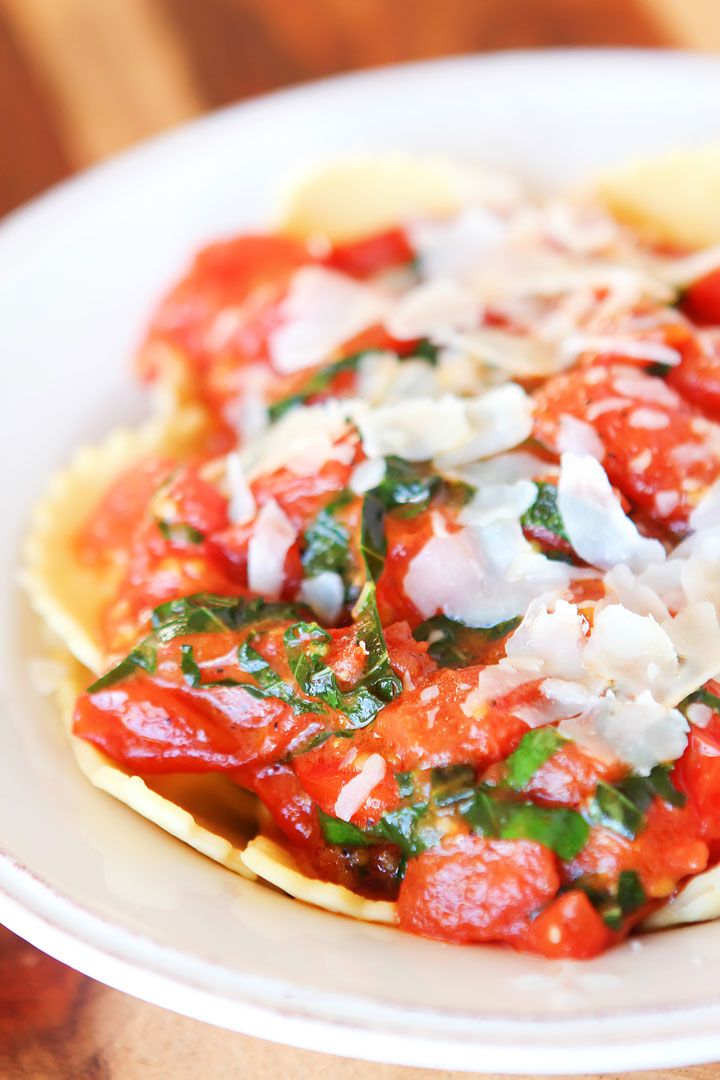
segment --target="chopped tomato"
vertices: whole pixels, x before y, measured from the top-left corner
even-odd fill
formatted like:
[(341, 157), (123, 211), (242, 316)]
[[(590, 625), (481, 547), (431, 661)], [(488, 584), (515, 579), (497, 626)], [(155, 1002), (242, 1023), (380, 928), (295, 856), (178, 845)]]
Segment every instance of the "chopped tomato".
[[(177, 346), (195, 369), (211, 364), (215, 352), (223, 353), (232, 352), (238, 360), (245, 361), (257, 357), (262, 348), (267, 327), (263, 316), (267, 316), (269, 298), (273, 307), (284, 291), (291, 273), (312, 259), (305, 245), (285, 237), (250, 234), (208, 246), (197, 255), (188, 274), (171, 289), (156, 311), (149, 329), (145, 349), (140, 359), (142, 373), (150, 379), (156, 375), (152, 365), (153, 355), (146, 347), (158, 340)], [(262, 298), (255, 298), (250, 311), (244, 308), (255, 291), (265, 289)]]
[(685, 291), (682, 298), (682, 309), (694, 322), (716, 325), (720, 325), (720, 268), (717, 268), (691, 284)]
[(360, 240), (335, 245), (325, 259), (326, 265), (358, 278), (367, 278), (382, 271), (409, 264), (415, 256), (404, 230), (400, 228), (392, 228), (385, 231)]
[(702, 824), (702, 834), (705, 839), (716, 840), (720, 838), (720, 718), (715, 714), (706, 729), (691, 725), (687, 748), (673, 770), (673, 781), (680, 790), (686, 793)]
[(134, 530), (141, 522), (153, 494), (169, 477), (174, 469), (172, 463), (156, 458), (147, 458), (126, 470), (112, 484), (78, 535), (77, 542), (80, 557), (85, 561), (105, 561), (122, 559), (129, 547)]
[(706, 334), (701, 339), (695, 338), (690, 346), (683, 351), (681, 363), (670, 370), (667, 380), (683, 397), (695, 404), (709, 417), (715, 420), (720, 419), (720, 338)]
[(528, 928), (517, 940), (517, 945), (524, 951), (550, 958), (570, 957), (576, 959), (587, 959), (598, 955), (609, 947), (620, 936), (613, 933), (593, 907), (586, 894), (579, 890), (571, 890), (553, 900), (530, 924)]
[(683, 810), (669, 807), (657, 798), (647, 811), (645, 825), (633, 841), (616, 832), (603, 828), (594, 828), (585, 847), (564, 869), (569, 882), (582, 878), (601, 890), (612, 892), (616, 888), (620, 872), (624, 870), (633, 870), (638, 873), (648, 897), (652, 899), (666, 898), (674, 891), (678, 882), (688, 875), (702, 871), (708, 863), (708, 845), (703, 841), (695, 812), (689, 807)]
[(383, 709), (369, 731), (368, 746), (377, 746), (397, 771), (443, 767), (460, 763), (483, 768), (506, 757), (515, 747), (527, 729), (526, 723), (513, 713), (536, 691), (533, 683), (491, 703), (473, 701), (472, 694), (481, 668), (469, 667), (457, 670), (444, 668), (430, 675), (426, 681)]
[(116, 687), (82, 695), (78, 701), (74, 717), (73, 732), (92, 743), (126, 767), (148, 774), (182, 772), (190, 773), (233, 772), (252, 762), (259, 765), (274, 763), (299, 738), (310, 738), (323, 728), (322, 718), (314, 714), (294, 714), (290, 707), (276, 698), (258, 699), (247, 694), (184, 690), (160, 685), (149, 679), (139, 678)]
[(611, 482), (632, 502), (665, 527), (680, 532), (687, 530), (690, 511), (707, 488), (720, 474), (720, 428), (682, 401), (661, 379), (631, 369), (597, 366), (579, 368), (552, 378), (536, 393), (535, 436), (553, 450), (558, 450), (562, 414), (569, 414), (590, 424), (599, 436), (605, 450), (603, 465)]
[(460, 835), (445, 839), (440, 846), (424, 853), (410, 861), (398, 897), (398, 917), (401, 928), (423, 936), (456, 942), (487, 941), (509, 941), (528, 928), (531, 914), (555, 896), (559, 886), (555, 858), (549, 850), (532, 841), (487, 839), (480, 836)]

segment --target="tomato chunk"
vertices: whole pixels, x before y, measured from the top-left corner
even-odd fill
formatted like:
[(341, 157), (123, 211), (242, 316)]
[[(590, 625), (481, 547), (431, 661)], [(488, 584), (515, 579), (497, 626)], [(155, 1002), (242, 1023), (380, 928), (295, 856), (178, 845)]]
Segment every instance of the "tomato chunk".
[(577, 369), (550, 379), (536, 394), (535, 436), (551, 449), (558, 450), (562, 414), (569, 414), (590, 424), (598, 434), (605, 451), (603, 465), (612, 484), (655, 521), (677, 532), (686, 531), (691, 510), (710, 484), (720, 475), (720, 428), (688, 405), (662, 380), (632, 369), (596, 365)]
[(589, 959), (608, 949), (616, 937), (592, 905), (586, 894), (579, 890), (571, 890), (556, 899), (532, 921), (526, 933), (519, 938), (518, 945), (522, 950), (550, 958)]
[(399, 893), (398, 904), (399, 925), (404, 929), (428, 937), (457, 942), (488, 941), (509, 941), (527, 928), (533, 913), (556, 895), (559, 885), (554, 855), (547, 849), (533, 841), (488, 839), (480, 836), (461, 835), (445, 839), (440, 847), (424, 853), (410, 862)]
[(682, 308), (695, 322), (720, 325), (720, 267), (702, 277), (690, 285), (685, 291), (682, 301)]
[(335, 245), (325, 260), (327, 265), (355, 277), (366, 278), (385, 270), (409, 264), (415, 255), (402, 228), (392, 228), (372, 236), (351, 242)]

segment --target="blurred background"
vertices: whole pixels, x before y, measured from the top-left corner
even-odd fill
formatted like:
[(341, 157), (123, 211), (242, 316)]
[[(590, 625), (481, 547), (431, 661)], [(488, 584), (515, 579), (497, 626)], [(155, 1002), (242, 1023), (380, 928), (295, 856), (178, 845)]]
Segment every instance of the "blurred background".
[(716, 0), (0, 0), (0, 215), (64, 177), (157, 132), (219, 106), (294, 83), (359, 68), (465, 52), (532, 47), (610, 45), (720, 49), (720, 3)]
[[(624, 46), (720, 50), (720, 0), (0, 0), (0, 215), (75, 172), (156, 133), (222, 105), (299, 82), (359, 68), (467, 52), (564, 46)], [(0, 928), (0, 1077), (4, 1080), (71, 1080), (129, 1080), (173, 1077), (177, 1080), (233, 1075), (304, 1080), (451, 1080), (451, 1075), (352, 1062), (274, 1046), (213, 1029), (126, 997), (64, 967)], [(717, 1065), (682, 1071), (697, 1080), (717, 1078)]]

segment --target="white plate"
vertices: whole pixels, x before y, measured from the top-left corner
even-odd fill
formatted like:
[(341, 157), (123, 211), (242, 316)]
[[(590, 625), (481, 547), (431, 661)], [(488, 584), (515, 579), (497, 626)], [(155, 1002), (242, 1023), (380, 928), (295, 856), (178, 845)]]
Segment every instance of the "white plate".
[(720, 925), (703, 925), (645, 939), (589, 963), (547, 962), (491, 947), (453, 947), (333, 916), (290, 901), (215, 866), (92, 788), (75, 770), (49, 703), (27, 685), (27, 659), (40, 651), (38, 628), (12, 581), (29, 506), (73, 447), (143, 408), (131, 385), (128, 358), (153, 300), (200, 242), (266, 219), (277, 177), (314, 156), (360, 148), (432, 150), (515, 168), (544, 182), (559, 183), (641, 151), (720, 137), (720, 62), (706, 57), (628, 52), (573, 52), (464, 58), (348, 77), (293, 90), (217, 114), (141, 148), (65, 186), (11, 218), (0, 229), (0, 352), (5, 393), (0, 401), (3, 462), (0, 653), (8, 666), (0, 744), (0, 920), (45, 950), (102, 981), (176, 1011), (262, 1037), (349, 1056), (455, 1069), (555, 1073), (671, 1066), (720, 1058)]

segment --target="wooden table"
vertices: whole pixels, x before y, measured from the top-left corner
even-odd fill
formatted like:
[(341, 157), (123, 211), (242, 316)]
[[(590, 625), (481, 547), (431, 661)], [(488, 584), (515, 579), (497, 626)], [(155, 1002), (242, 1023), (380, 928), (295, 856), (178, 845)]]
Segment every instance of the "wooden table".
[[(503, 48), (572, 45), (624, 45), (720, 49), (720, 4), (713, 0), (459, 0), (0, 0), (0, 215), (62, 178), (151, 134), (223, 104), (292, 83), (355, 68), (455, 53)], [(138, 1080), (189, 1080), (242, 1075), (247, 1078), (410, 1080), (458, 1078), (463, 1075), (372, 1065), (293, 1050), (211, 1028), (135, 1000), (71, 971), (0, 928), (0, 1077), (4, 1080)], [(720, 1065), (678, 1071), (647, 1073), (647, 1077), (711, 1079)]]

